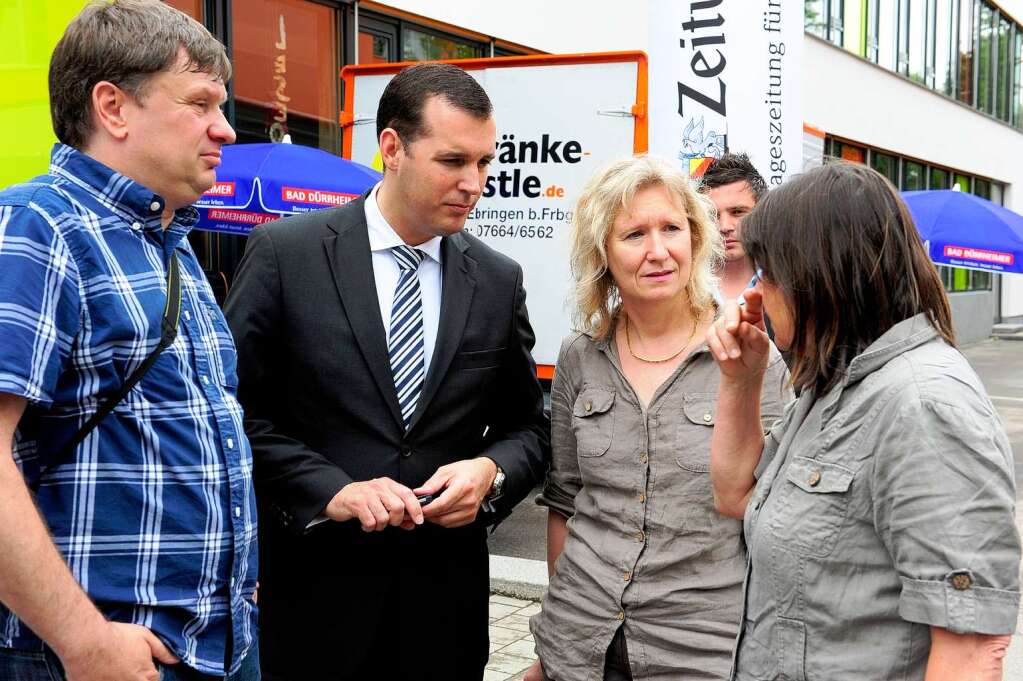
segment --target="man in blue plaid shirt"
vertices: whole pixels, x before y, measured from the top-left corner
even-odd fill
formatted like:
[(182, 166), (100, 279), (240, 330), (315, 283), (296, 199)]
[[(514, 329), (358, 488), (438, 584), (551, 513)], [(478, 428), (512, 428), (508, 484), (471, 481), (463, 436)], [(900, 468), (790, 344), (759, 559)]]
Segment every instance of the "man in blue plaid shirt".
[[(235, 352), (231, 337), (186, 236), (198, 217), (191, 205), (214, 181), (222, 146), (236, 139), (221, 110), (231, 69), (223, 47), (197, 22), (157, 0), (116, 0), (88, 5), (68, 27), (49, 65), (51, 108), (56, 137), (49, 174), (0, 192), (0, 603), (0, 679), (34, 680), (213, 679), (251, 681), (259, 678), (255, 625), (256, 527), (249, 448), (236, 395)], [(180, 266), (181, 312), (176, 339), (121, 402), (65, 459), (57, 454), (154, 349), (160, 338), (172, 253)]]

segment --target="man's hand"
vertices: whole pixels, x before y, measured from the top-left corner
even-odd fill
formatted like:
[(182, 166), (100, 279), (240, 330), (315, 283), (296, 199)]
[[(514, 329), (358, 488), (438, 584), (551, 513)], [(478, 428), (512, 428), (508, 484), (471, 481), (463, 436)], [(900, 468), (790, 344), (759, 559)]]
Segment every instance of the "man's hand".
[(707, 330), (706, 339), (712, 355), (718, 363), (722, 376), (741, 381), (747, 381), (762, 376), (768, 364), (770, 341), (764, 329), (761, 293), (755, 289), (749, 289), (743, 292), (746, 304), (729, 303), (724, 306), (724, 314)]
[(444, 489), (440, 497), (427, 505), (422, 511), (425, 519), (441, 526), (450, 528), (464, 526), (473, 522), (485, 497), (492, 487), (497, 474), (497, 465), (492, 459), (483, 456), (475, 458), (459, 461), (440, 467), (425, 483), (415, 490), (415, 494), (434, 494)]
[(543, 681), (543, 677), (541, 664), (539, 660), (536, 660), (526, 671), (525, 675), (523, 677), (523, 681)]
[(398, 526), (409, 529), (424, 522), (424, 512), (411, 489), (389, 478), (378, 478), (368, 481), (351, 483), (342, 488), (332, 499), (325, 509), (324, 514), (332, 520), (342, 522), (357, 518), (360, 522), (364, 531), (380, 531), (389, 526)]
[(68, 681), (158, 681), (159, 674), (153, 659), (168, 665), (180, 662), (148, 628), (137, 625), (108, 622), (76, 650), (60, 655)]

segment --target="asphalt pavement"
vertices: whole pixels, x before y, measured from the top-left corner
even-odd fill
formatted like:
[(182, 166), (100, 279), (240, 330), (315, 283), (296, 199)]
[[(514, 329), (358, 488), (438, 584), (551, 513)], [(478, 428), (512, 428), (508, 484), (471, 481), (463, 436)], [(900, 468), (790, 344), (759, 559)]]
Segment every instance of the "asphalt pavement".
[[(514, 596), (537, 599), (542, 592), (546, 575), (545, 556), (546, 510), (533, 504), (532, 496), (517, 507), (511, 516), (497, 528), (490, 540), (492, 582), (497, 590)], [(980, 377), (1004, 423), (1014, 455), (1018, 501), (1023, 493), (1023, 379), (1023, 342), (991, 339), (962, 347), (962, 351)], [(1023, 681), (1023, 636), (1016, 635), (1007, 657), (1004, 677), (1005, 681)], [(1017, 527), (1023, 531), (1023, 506), (1017, 505)]]

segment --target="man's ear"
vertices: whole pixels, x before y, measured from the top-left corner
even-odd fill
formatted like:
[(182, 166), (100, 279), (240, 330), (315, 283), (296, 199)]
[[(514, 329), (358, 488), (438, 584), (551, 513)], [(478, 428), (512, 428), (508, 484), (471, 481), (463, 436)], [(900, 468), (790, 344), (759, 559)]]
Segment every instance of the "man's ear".
[(387, 170), (393, 171), (397, 170), (399, 154), (406, 155), (407, 151), (403, 143), (396, 130), (392, 128), (386, 128), (380, 133), (379, 145), (383, 167)]
[(125, 106), (129, 100), (128, 95), (118, 87), (109, 81), (100, 81), (93, 87), (91, 100), (94, 120), (97, 128), (102, 128), (112, 137), (119, 140), (124, 139), (128, 133)]

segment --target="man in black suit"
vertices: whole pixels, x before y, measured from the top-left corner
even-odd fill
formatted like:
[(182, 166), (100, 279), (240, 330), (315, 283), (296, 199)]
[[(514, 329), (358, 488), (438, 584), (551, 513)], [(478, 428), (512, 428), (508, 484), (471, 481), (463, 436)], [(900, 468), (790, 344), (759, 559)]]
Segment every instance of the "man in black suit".
[[(531, 354), (534, 338), (526, 313), (521, 267), (461, 230), (481, 193), (495, 149), (496, 129), (489, 98), (472, 76), (451, 65), (427, 64), (407, 68), (392, 79), (380, 101), (376, 122), (385, 177), (372, 191), (347, 206), (297, 216), (253, 230), (225, 311), (239, 349), (240, 396), (253, 449), (261, 522), (261, 654), (266, 679), (423, 679), (480, 680), (488, 655), (488, 560), (485, 526), (507, 515), (545, 473), (549, 455), (549, 428)], [(434, 495), (435, 500), (421, 505), (416, 496)]]

